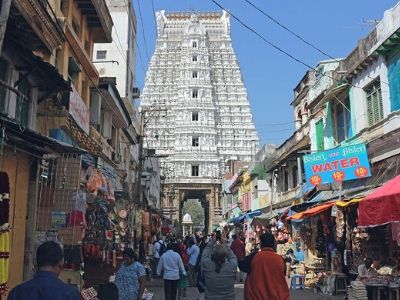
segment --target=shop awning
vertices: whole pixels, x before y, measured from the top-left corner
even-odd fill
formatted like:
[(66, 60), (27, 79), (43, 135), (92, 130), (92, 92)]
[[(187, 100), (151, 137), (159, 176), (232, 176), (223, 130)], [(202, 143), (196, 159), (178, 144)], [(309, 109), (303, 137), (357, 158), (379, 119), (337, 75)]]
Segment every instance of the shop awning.
[(327, 190), (329, 191), (321, 191), (308, 201), (295, 205), (292, 206), (291, 209), (296, 212), (301, 211), (311, 206), (313, 206), (317, 204), (317, 203), (324, 202), (338, 198), (339, 198), (339, 194), (340, 192), (336, 190), (331, 190), (333, 191)]
[(357, 204), (374, 191), (375, 191), (375, 188), (369, 188), (365, 189), (356, 193), (353, 193), (351, 196), (347, 195), (344, 196), (344, 200), (338, 201), (336, 203), (337, 206), (340, 207), (346, 207), (352, 205)]
[(307, 210), (303, 212), (297, 213), (286, 218), (288, 220), (297, 220), (304, 219), (309, 217), (314, 216), (330, 208), (334, 205), (335, 205), (335, 202), (330, 202), (320, 205), (316, 206)]
[(271, 212), (265, 213), (258, 216), (257, 215), (257, 219), (260, 219), (269, 220), (275, 217), (279, 217), (284, 214), (288, 212), (291, 206), (287, 206), (279, 209), (276, 209)]
[(341, 200), (342, 201), (337, 201), (336, 204), (337, 206), (342, 208), (352, 205), (356, 204), (363, 200), (363, 198), (354, 198), (349, 201), (345, 201)]
[(246, 215), (242, 215), (233, 219), (233, 223), (239, 223), (243, 222), (246, 217)]
[(246, 214), (246, 219), (248, 219), (248, 220), (258, 216), (262, 214), (263, 213), (259, 210), (254, 210), (256, 211), (252, 211)]
[(328, 90), (321, 100), (316, 104), (315, 109), (318, 109), (322, 107), (328, 102), (331, 100), (335, 99), (336, 100), (340, 95), (343, 92), (349, 88), (349, 84), (348, 83), (344, 83), (342, 84), (341, 84)]
[(363, 227), (372, 227), (382, 225), (393, 222), (400, 222), (400, 175), (387, 182), (360, 202), (359, 207), (358, 226)]

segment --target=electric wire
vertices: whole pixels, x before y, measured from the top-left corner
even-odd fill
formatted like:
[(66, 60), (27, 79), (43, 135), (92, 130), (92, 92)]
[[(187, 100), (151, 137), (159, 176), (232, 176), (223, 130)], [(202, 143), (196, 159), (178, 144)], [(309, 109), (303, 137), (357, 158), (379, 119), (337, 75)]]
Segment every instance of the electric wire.
[[(248, 30), (254, 34), (266, 43), (279, 52), (287, 56), (291, 59), (313, 71), (318, 72), (318, 70), (307, 63), (301, 60), (275, 44), (267, 39), (262, 35), (259, 33), (254, 29), (245, 23), (238, 17), (216, 1), (217, 0), (210, 0), (221, 9), (225, 11), (228, 11), (231, 16), (239, 23)], [(321, 76), (326, 76), (336, 82), (341, 83), (341, 81), (326, 73), (325, 73)], [(348, 85), (357, 88), (364, 90), (364, 88), (353, 84), (348, 83)]]
[[(340, 63), (340, 61), (320, 48), (309, 42), (289, 28), (280, 22), (260, 8), (248, 0), (242, 0), (246, 2), (255, 9), (257, 10), (267, 18), (291, 34), (304, 43), (317, 51), (328, 58), (332, 59), (333, 60), (338, 63)], [(390, 84), (384, 81), (380, 81), (383, 83), (387, 85), (389, 85)], [(367, 77), (371, 79), (376, 79), (368, 75), (366, 75)]]
[(157, 26), (156, 15), (154, 3), (154, 0), (151, 0), (151, 5), (153, 13), (153, 18), (155, 26), (155, 30), (156, 30), (155, 32), (157, 37)]
[(142, 12), (140, 4), (140, 0), (137, 0), (139, 15), (140, 18), (142, 31), (144, 44), (145, 48), (145, 50), (148, 61), (150, 61), (150, 57), (149, 56), (147, 43), (145, 33), (144, 26), (145, 26), (143, 21)]

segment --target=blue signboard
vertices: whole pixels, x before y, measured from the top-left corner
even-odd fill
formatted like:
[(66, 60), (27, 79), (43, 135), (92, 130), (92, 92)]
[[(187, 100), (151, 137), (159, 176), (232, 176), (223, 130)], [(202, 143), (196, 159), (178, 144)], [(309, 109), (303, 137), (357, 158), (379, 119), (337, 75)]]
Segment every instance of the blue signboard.
[(307, 183), (316, 186), (316, 185), (362, 178), (371, 176), (370, 166), (369, 164), (366, 146), (365, 144), (356, 144), (333, 149), (328, 151), (318, 152), (303, 156), (303, 159)]

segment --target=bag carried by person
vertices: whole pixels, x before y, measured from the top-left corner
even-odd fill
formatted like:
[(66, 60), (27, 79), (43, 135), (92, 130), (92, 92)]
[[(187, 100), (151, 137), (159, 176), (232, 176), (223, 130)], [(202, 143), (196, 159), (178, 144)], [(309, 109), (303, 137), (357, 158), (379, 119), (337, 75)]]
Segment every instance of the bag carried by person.
[(248, 273), (252, 272), (251, 271), (251, 267), (252, 261), (254, 257), (258, 252), (257, 251), (253, 251), (253, 252), (249, 254), (250, 255), (244, 257), (243, 259), (238, 261), (238, 266), (241, 272)]
[(167, 251), (167, 246), (166, 248), (165, 242), (159, 242), (161, 241), (157, 242), (160, 244), (160, 249), (159, 247), (158, 253), (160, 257)]

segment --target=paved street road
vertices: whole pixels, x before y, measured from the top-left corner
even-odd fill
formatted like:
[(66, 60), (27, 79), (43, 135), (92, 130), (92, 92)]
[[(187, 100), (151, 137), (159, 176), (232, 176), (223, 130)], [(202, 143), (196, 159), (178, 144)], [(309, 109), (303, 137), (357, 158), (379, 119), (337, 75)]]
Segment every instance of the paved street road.
[[(332, 296), (328, 296), (315, 294), (310, 291), (306, 290), (304, 291), (298, 290), (291, 293), (292, 297), (290, 298), (293, 300), (336, 300), (343, 299), (344, 295)], [(164, 300), (163, 288), (163, 284), (162, 280), (154, 280), (147, 283), (147, 289), (154, 294), (153, 300)], [(235, 284), (236, 300), (240, 300), (244, 299), (243, 296), (243, 284)], [(197, 288), (188, 288), (187, 300), (196, 300), (198, 296)]]

